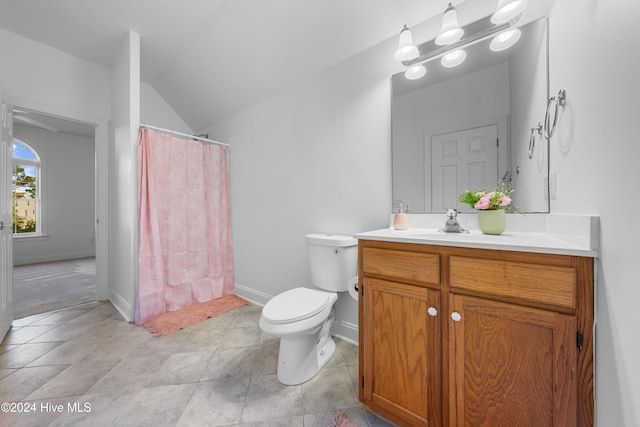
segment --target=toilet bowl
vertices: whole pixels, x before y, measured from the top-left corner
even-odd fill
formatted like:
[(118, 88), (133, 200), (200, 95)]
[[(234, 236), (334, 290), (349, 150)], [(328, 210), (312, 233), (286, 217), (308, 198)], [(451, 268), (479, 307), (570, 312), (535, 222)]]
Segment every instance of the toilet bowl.
[(357, 241), (349, 236), (317, 234), (306, 235), (309, 251), (309, 258), (313, 283), (318, 289), (299, 287), (285, 291), (271, 299), (264, 307), (258, 324), (264, 332), (280, 338), (280, 346), (277, 371), (278, 380), (285, 385), (296, 385), (307, 381), (317, 374), (335, 353), (335, 343), (331, 337), (331, 328), (335, 319), (335, 310), (334, 305), (338, 298), (338, 292), (347, 291), (350, 279), (355, 276), (357, 263)]
[(278, 295), (268, 302), (264, 307), (259, 324), (262, 330), (281, 339), (280, 344), (277, 375), (280, 382), (287, 385), (300, 384), (312, 378), (332, 356), (335, 350), (335, 344), (329, 335), (331, 326), (335, 317), (333, 305), (337, 299), (336, 293), (306, 288), (296, 288)]

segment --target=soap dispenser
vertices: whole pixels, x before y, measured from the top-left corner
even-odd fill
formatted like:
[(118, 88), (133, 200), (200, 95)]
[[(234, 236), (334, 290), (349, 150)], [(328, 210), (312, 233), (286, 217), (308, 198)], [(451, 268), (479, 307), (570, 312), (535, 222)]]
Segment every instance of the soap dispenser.
[(397, 230), (407, 230), (409, 227), (409, 219), (407, 214), (408, 212), (408, 204), (405, 211), (403, 211), (403, 206), (401, 202), (400, 204), (399, 211), (395, 214), (394, 219), (394, 228)]

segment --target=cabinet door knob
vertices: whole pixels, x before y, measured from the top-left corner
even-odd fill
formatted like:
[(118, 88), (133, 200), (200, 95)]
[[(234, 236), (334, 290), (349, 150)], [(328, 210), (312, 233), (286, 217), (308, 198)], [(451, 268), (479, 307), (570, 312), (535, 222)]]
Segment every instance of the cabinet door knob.
[(462, 316), (457, 312), (452, 312), (451, 315), (452, 320), (459, 322), (462, 318)]
[(429, 315), (433, 317), (437, 316), (438, 312), (436, 308), (432, 307), (429, 307), (427, 311)]

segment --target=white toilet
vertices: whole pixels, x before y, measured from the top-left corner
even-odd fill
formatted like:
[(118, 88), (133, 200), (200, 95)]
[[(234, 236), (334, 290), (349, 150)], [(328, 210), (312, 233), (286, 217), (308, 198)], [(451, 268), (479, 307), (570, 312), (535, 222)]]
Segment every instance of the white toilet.
[(357, 272), (357, 240), (350, 236), (323, 234), (310, 234), (306, 236), (312, 281), (313, 285), (321, 289), (313, 289), (301, 287), (286, 291), (272, 298), (263, 308), (259, 324), (263, 331), (280, 338), (280, 346), (277, 373), (277, 377), (280, 382), (287, 385), (301, 384), (314, 377), (331, 358), (335, 351), (335, 344), (330, 334), (335, 315), (334, 305), (338, 297), (337, 292), (347, 291), (351, 279), (355, 277)]

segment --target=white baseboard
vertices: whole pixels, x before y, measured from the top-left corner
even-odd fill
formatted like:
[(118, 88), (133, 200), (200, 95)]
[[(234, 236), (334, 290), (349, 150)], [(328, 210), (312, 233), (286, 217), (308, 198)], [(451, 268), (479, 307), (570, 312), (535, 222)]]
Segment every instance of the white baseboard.
[(260, 306), (264, 306), (273, 296), (239, 284), (235, 283), (235, 294), (243, 298), (256, 305)]
[(116, 293), (111, 290), (109, 299), (113, 306), (114, 306), (124, 319), (125, 321), (130, 322), (134, 322), (132, 307), (128, 304), (126, 300)]
[(81, 251), (79, 252), (74, 252), (62, 253), (50, 254), (38, 256), (22, 257), (18, 258), (14, 257), (14, 265), (24, 265), (47, 262), (75, 259), (92, 257), (96, 257), (95, 251)]
[(348, 322), (343, 321), (334, 323), (332, 333), (332, 335), (342, 340), (350, 343), (357, 346), (358, 344), (358, 326)]

